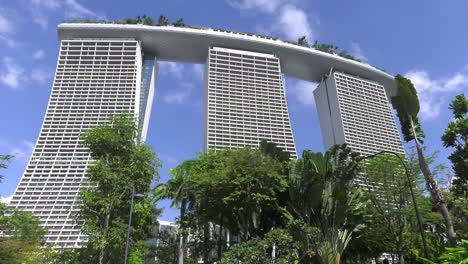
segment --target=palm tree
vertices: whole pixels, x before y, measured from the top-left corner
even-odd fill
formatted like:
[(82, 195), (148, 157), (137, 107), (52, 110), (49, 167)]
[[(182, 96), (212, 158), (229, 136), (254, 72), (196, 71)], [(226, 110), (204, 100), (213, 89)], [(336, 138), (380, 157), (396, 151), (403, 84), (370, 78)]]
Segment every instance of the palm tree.
[(437, 184), (431, 171), (425, 159), (422, 146), (424, 135), (418, 120), (418, 115), (420, 108), (416, 89), (410, 80), (398, 74), (395, 78), (398, 85), (398, 95), (392, 98), (392, 105), (396, 110), (400, 122), (403, 135), (406, 142), (414, 141), (416, 147), (419, 164), (422, 173), (425, 179), (427, 189), (431, 196), (433, 203), (444, 218), (446, 228), (446, 232), (450, 245), (456, 245), (456, 235), (448, 208), (443, 195)]
[[(339, 263), (342, 255), (352, 236), (352, 232), (360, 226), (354, 223), (350, 218), (361, 214), (364, 207), (361, 191), (355, 187), (353, 181), (359, 173), (359, 155), (345, 145), (338, 145), (331, 148), (324, 157), (321, 153), (314, 153), (310, 151), (304, 151), (302, 159), (291, 161), (289, 169), (288, 181), (289, 185), (289, 200), (285, 215), (289, 219), (300, 219), (306, 226), (315, 227), (319, 232), (318, 240), (307, 243), (309, 247), (302, 250), (303, 258), (308, 258), (303, 253), (313, 251), (322, 263)], [(302, 239), (312, 240), (315, 238), (303, 238)]]
[(183, 264), (186, 250), (185, 251), (186, 237), (185, 223), (186, 219), (186, 211), (188, 207), (189, 199), (189, 195), (187, 186), (186, 182), (186, 178), (189, 174), (190, 168), (193, 163), (193, 160), (187, 160), (180, 165), (174, 168), (169, 171), (172, 177), (168, 182), (163, 184), (159, 184), (155, 189), (154, 194), (154, 200), (158, 201), (162, 199), (172, 199), (171, 207), (175, 208), (179, 208), (180, 212), (180, 216), (179, 237), (179, 244), (178, 263)]

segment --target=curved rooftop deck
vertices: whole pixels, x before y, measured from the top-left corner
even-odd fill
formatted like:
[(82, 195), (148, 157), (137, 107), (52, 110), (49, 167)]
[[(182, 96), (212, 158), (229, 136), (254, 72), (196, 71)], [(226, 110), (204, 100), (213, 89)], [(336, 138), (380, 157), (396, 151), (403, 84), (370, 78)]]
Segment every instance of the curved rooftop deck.
[(130, 38), (139, 40), (145, 52), (153, 54), (161, 61), (168, 61), (198, 63), (205, 63), (208, 53), (208, 48), (214, 46), (274, 54), (280, 58), (282, 71), (285, 75), (308, 81), (319, 82), (323, 76), (333, 69), (378, 82), (385, 86), (388, 97), (396, 95), (396, 84), (393, 76), (367, 64), (344, 58), (337, 55), (324, 52), (277, 39), (250, 34), (209, 28), (200, 28), (117, 24), (81, 23), (63, 23), (58, 26), (58, 35), (60, 40), (81, 38)]

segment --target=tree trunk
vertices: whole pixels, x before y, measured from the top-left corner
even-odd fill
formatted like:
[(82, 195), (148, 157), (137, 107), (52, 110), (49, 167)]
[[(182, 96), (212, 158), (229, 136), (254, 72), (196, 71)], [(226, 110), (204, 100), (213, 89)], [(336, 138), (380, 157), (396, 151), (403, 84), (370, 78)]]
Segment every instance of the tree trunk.
[(425, 178), (426, 184), (427, 189), (431, 195), (434, 204), (439, 211), (442, 215), (444, 219), (446, 227), (446, 232), (449, 242), (449, 244), (453, 246), (456, 245), (456, 233), (455, 233), (450, 213), (449, 212), (441, 190), (439, 189), (435, 180), (428, 166), (423, 153), (422, 148), (419, 143), (416, 137), (415, 138), (416, 146), (419, 164), (421, 170)]
[(203, 263), (209, 263), (208, 259), (209, 257), (210, 248), (208, 246), (210, 237), (209, 222), (208, 222), (205, 217), (204, 222), (204, 227), (203, 233), (204, 231), (203, 240)]
[(223, 213), (221, 213), (220, 220), (220, 225), (218, 237), (218, 248), (217, 252), (218, 260), (220, 260), (221, 259), (223, 243), (223, 237), (222, 239), (223, 233), (223, 225), (224, 217)]
[(180, 220), (181, 220), (179, 232), (180, 232), (179, 239), (179, 243), (178, 262), (179, 264), (183, 264), (184, 260), (185, 250), (185, 230), (183, 226), (184, 225), (185, 217), (185, 210), (186, 204), (185, 200), (182, 200), (181, 204), (180, 213)]
[[(106, 234), (108, 229), (109, 223), (110, 222), (111, 208), (109, 208), (109, 209), (106, 216), (104, 225), (103, 230), (104, 230), (104, 234)], [(106, 247), (106, 242), (105, 242), (103, 247), (101, 248), (99, 256), (99, 264), (103, 264), (104, 263), (104, 259)]]

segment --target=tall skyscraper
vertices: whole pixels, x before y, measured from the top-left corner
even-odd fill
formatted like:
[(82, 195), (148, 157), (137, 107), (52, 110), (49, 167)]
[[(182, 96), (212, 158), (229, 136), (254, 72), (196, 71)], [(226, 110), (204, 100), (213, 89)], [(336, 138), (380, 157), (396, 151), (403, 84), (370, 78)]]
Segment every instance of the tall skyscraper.
[(31, 212), (40, 218), (42, 224), (49, 228), (45, 238), (47, 243), (59, 247), (78, 247), (87, 239), (80, 232), (80, 226), (75, 217), (79, 204), (79, 189), (86, 174), (87, 167), (92, 161), (88, 152), (82, 145), (81, 135), (90, 128), (108, 121), (110, 116), (121, 113), (130, 113), (140, 117), (139, 129), (142, 141), (145, 138), (151, 109), (156, 70), (154, 57), (143, 57), (139, 41), (133, 40), (113, 39), (115, 40), (62, 40), (58, 62), (48, 107), (39, 136), (29, 163), (11, 201), (10, 206)]
[(257, 147), (261, 139), (265, 139), (276, 144), (290, 153), (292, 158), (297, 156), (291, 129), (285, 95), (283, 75), (281, 71), (279, 58), (271, 54), (260, 53), (216, 47), (211, 47), (209, 51), (207, 63), (207, 77), (205, 81), (205, 135), (204, 142), (205, 150), (214, 149), (214, 150), (247, 146)]
[(374, 154), (383, 150), (392, 151), (401, 154), (405, 153), (402, 144), (385, 90), (381, 84), (368, 80), (347, 74), (335, 71), (321, 81), (318, 87), (314, 92), (325, 148), (328, 149), (333, 145), (346, 143), (354, 150), (359, 152), (363, 155), (367, 155)]

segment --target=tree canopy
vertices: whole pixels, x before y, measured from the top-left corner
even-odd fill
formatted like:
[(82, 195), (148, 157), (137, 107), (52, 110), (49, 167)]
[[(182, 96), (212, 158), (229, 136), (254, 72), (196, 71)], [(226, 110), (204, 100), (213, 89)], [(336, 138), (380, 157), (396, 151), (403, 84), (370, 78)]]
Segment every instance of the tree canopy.
[(160, 163), (156, 156), (150, 148), (142, 144), (138, 144), (136, 138), (138, 133), (135, 120), (128, 115), (114, 116), (107, 124), (98, 126), (86, 132), (83, 136), (84, 146), (88, 148), (94, 161), (88, 170), (87, 179), (80, 193), (81, 201), (81, 208), (78, 218), (82, 226), (82, 230), (88, 237), (88, 245), (95, 262), (102, 263), (106, 262), (118, 263), (123, 259), (128, 217), (132, 192), (132, 190), (145, 196), (140, 199), (135, 199), (131, 235), (134, 251), (143, 252), (152, 227), (157, 220), (153, 210), (154, 206), (149, 196), (151, 182), (158, 177), (158, 170)]

